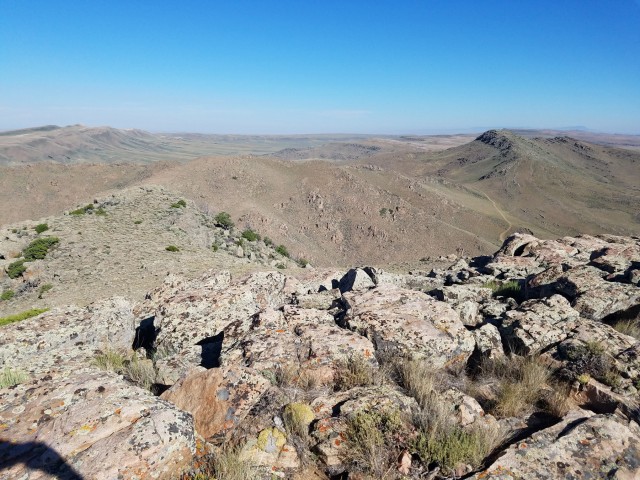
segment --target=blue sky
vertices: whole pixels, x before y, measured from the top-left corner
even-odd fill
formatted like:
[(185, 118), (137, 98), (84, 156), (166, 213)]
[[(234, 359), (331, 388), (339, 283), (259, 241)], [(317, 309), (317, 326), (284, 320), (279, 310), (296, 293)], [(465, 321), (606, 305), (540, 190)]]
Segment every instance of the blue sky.
[(48, 124), (107, 125), (156, 131), (186, 131), (220, 133), (430, 133), (477, 130), (492, 127), (522, 127), (547, 128), (582, 126), (601, 131), (640, 134), (640, 0), (516, 0), (360, 1), (338, 0), (118, 1), (114, 0), (70, 1), (0, 0), (0, 130)]

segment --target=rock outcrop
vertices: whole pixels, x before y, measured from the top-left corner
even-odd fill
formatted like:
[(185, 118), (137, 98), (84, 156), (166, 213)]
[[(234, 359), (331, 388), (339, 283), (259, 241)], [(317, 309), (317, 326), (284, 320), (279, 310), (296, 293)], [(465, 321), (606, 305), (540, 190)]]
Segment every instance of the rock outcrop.
[[(118, 296), (83, 308), (68, 306), (1, 327), (0, 360), (5, 382), (0, 390), (0, 478), (173, 478), (222, 453), (218, 445), (231, 441), (238, 445), (239, 458), (256, 466), (258, 478), (293, 478), (317, 458), (316, 468), (329, 475), (374, 473), (358, 451), (365, 438), (374, 442), (371, 460), (411, 478), (461, 476), (472, 478), (635, 478), (640, 476), (638, 393), (640, 386), (640, 341), (640, 288), (636, 281), (640, 250), (639, 239), (610, 236), (566, 238), (550, 241), (516, 233), (488, 261), (453, 259), (450, 268), (402, 275), (367, 267), (345, 271), (307, 270), (298, 278), (279, 271), (262, 271), (236, 277), (225, 271), (212, 271), (194, 280), (171, 274), (138, 305)], [(528, 407), (494, 408), (526, 378), (499, 373), (528, 355), (546, 369)], [(484, 431), (500, 432), (501, 440), (481, 458), (452, 460), (432, 443), (465, 442)], [(480, 381), (493, 367), (497, 367), (490, 383)]]

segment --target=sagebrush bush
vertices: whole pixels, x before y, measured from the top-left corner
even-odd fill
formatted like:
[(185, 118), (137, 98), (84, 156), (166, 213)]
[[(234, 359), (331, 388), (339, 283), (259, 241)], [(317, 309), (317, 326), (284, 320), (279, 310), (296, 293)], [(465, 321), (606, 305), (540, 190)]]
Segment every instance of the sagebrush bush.
[(187, 205), (185, 200), (182, 199), (176, 202), (171, 205), (171, 208), (185, 208)]
[(176, 246), (174, 245), (170, 245), (165, 247), (165, 250), (171, 252), (178, 252), (179, 250), (180, 249)]
[(354, 354), (349, 356), (342, 360), (335, 362), (334, 388), (339, 391), (348, 390), (355, 387), (374, 385), (382, 383), (382, 373), (371, 362), (361, 355)]
[(53, 288), (53, 285), (49, 283), (45, 284), (44, 284), (40, 287), (39, 292), (38, 298), (41, 299), (43, 294), (49, 291)]
[(290, 256), (290, 255), (287, 249), (284, 245), (280, 245), (275, 248), (276, 252), (285, 257), (289, 258)]
[(343, 461), (349, 466), (349, 470), (361, 471), (371, 475), (378, 479), (394, 478), (396, 473), (396, 461), (400, 453), (404, 449), (401, 440), (406, 437), (405, 433), (408, 429), (407, 424), (403, 419), (399, 411), (394, 409), (382, 409), (370, 411), (360, 411), (348, 419), (345, 433), (347, 445), (341, 452)]

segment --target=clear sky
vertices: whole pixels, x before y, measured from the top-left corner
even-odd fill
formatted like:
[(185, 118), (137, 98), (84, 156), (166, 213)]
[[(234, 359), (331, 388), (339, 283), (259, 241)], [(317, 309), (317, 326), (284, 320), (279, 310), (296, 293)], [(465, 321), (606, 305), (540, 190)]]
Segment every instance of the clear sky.
[(640, 134), (640, 0), (229, 0), (225, 1), (95, 0), (0, 0), (0, 130), (48, 124), (110, 125), (121, 128), (140, 128), (152, 131), (185, 131), (219, 133), (429, 133), (477, 130), (493, 127), (549, 128), (582, 126), (601, 131)]

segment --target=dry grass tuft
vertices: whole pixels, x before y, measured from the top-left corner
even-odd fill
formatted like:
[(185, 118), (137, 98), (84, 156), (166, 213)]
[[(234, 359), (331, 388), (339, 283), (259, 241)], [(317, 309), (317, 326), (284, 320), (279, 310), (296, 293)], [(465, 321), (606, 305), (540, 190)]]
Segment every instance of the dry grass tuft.
[(628, 335), (640, 340), (640, 320), (636, 319), (630, 319), (628, 320), (621, 320), (615, 323), (613, 326), (618, 332)]
[(15, 370), (9, 367), (5, 367), (0, 373), (0, 388), (6, 388), (14, 386), (25, 382), (29, 378), (27, 374), (19, 370)]
[(337, 362), (335, 366), (334, 387), (337, 391), (343, 391), (362, 386), (379, 385), (383, 383), (385, 379), (385, 372), (374, 365), (362, 355), (351, 355)]
[(199, 461), (199, 466), (191, 471), (182, 475), (179, 480), (258, 480), (260, 477), (257, 467), (248, 459), (242, 455), (240, 449), (226, 446), (224, 446), (214, 454), (208, 455)]
[(481, 365), (479, 382), (490, 386), (493, 393), (493, 398), (482, 398), (485, 393), (479, 393), (480, 389), (476, 388), (476, 393), (488, 408), (489, 412), (501, 417), (512, 417), (521, 415), (533, 409), (536, 403), (543, 398), (543, 392), (550, 380), (552, 374), (547, 367), (541, 363), (537, 357), (533, 356), (527, 357), (513, 356), (503, 359), (486, 361)]

